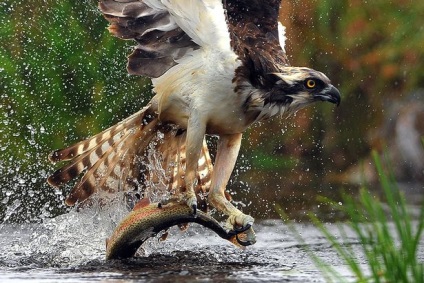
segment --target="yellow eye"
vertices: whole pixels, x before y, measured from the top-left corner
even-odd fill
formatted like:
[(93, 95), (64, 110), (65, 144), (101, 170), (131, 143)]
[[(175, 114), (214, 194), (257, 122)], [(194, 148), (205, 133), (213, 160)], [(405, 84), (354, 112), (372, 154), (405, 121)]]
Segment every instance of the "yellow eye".
[(306, 81), (306, 84), (307, 88), (312, 89), (316, 86), (316, 84), (315, 80), (309, 79)]

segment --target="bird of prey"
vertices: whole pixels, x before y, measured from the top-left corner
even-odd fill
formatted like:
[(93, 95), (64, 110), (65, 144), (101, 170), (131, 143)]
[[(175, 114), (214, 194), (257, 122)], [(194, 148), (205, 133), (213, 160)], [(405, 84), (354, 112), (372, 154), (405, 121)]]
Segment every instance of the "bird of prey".
[[(237, 229), (248, 229), (255, 220), (235, 207), (225, 190), (236, 161), (242, 138), (242, 134), (251, 124), (278, 115), (290, 114), (316, 101), (327, 101), (339, 105), (341, 96), (324, 73), (305, 67), (294, 67), (289, 65), (284, 46), (285, 39), (284, 28), (278, 20), (280, 0), (102, 0), (99, 4), (100, 10), (110, 23), (109, 30), (117, 38), (134, 40), (137, 44), (133, 52), (128, 58), (128, 73), (150, 77), (155, 95), (144, 108), (116, 125), (88, 139), (65, 149), (55, 151), (49, 156), (52, 162), (71, 160), (50, 176), (48, 182), (55, 187), (64, 184), (82, 175), (66, 199), (66, 204), (71, 205), (83, 202), (94, 193), (136, 190), (142, 192), (142, 197), (150, 197), (166, 192), (184, 202), (196, 213), (196, 209), (205, 210), (208, 204), (227, 216), (228, 223)], [(218, 135), (216, 158), (212, 165), (204, 135)]]

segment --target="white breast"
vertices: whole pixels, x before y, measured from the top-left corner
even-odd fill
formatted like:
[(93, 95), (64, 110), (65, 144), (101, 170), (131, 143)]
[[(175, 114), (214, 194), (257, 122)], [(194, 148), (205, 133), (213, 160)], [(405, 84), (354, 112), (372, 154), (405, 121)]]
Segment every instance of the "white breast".
[(218, 0), (197, 0), (183, 1), (161, 0), (162, 4), (166, 7), (178, 25), (199, 45), (200, 49), (194, 51), (177, 60), (178, 64), (171, 68), (160, 77), (152, 80), (156, 94), (154, 99), (157, 103), (161, 119), (169, 122), (176, 123), (185, 129), (189, 117), (195, 112), (200, 113), (202, 122), (206, 124), (209, 133), (233, 133), (243, 131), (246, 127), (245, 117), (242, 106), (246, 98), (243, 94), (234, 94), (235, 86), (232, 81), (234, 77), (236, 69), (240, 66), (241, 62), (231, 48), (229, 34), (222, 2)]
[(233, 52), (223, 52), (219, 50), (204, 49), (200, 49), (179, 60), (179, 64), (173, 67), (160, 77), (152, 80), (154, 86), (154, 90), (157, 94), (156, 98), (158, 101), (160, 117), (165, 120), (173, 122), (183, 127), (186, 127), (188, 117), (193, 109), (201, 112), (203, 117), (210, 128), (215, 128), (219, 125), (226, 129), (220, 129), (216, 131), (232, 131), (239, 132), (243, 130), (245, 126), (241, 107), (245, 98), (235, 94), (233, 80), (235, 70), (241, 63)]

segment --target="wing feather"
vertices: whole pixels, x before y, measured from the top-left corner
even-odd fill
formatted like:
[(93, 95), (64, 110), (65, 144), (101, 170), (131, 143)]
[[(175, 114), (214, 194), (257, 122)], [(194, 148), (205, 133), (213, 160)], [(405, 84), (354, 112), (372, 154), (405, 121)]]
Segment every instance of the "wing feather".
[(202, 47), (207, 48), (221, 49), (227, 51), (231, 51), (229, 33), (222, 1), (218, 0), (186, 0), (182, 1), (174, 0), (103, 0), (98, 4), (101, 11), (110, 23), (109, 30), (116, 36), (123, 39), (134, 39), (138, 44), (128, 59), (128, 70), (130, 74), (143, 75), (153, 78), (158, 78), (171, 68), (177, 64), (179, 59)]
[(107, 0), (99, 1), (99, 8), (106, 18), (110, 23), (109, 29), (113, 35), (123, 39), (134, 39), (138, 44), (134, 51), (128, 58), (128, 70), (130, 74), (143, 75), (153, 78), (158, 78), (170, 68), (177, 64), (176, 61), (187, 53), (199, 48), (191, 39), (176, 23), (174, 19), (163, 4), (159, 1), (147, 1), (129, 0), (125, 1)]
[(281, 65), (288, 65), (288, 61), (284, 50), (285, 36), (285, 31), (284, 27), (279, 21), (279, 11), (281, 0), (251, 0), (247, 1), (241, 0), (224, 0), (224, 5), (226, 12), (228, 23), (230, 27), (231, 44), (237, 55), (244, 61), (246, 65), (253, 64), (252, 68), (258, 68), (265, 74), (273, 70), (267, 70), (267, 64), (259, 62), (245, 62), (256, 58), (261, 58), (268, 62), (278, 61), (274, 62)]

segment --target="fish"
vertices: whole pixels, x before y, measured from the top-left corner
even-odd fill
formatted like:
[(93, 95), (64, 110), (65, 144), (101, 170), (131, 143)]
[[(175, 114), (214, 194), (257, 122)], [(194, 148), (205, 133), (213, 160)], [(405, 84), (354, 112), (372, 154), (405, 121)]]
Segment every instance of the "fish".
[(106, 240), (106, 260), (130, 258), (134, 256), (141, 245), (150, 238), (156, 236), (159, 232), (168, 230), (171, 226), (179, 225), (182, 227), (187, 223), (193, 222), (201, 225), (213, 231), (220, 237), (231, 242), (236, 246), (242, 248), (256, 243), (256, 236), (252, 227), (246, 227), (243, 229), (226, 230), (219, 222), (210, 215), (202, 211), (197, 211), (195, 215), (192, 213), (192, 209), (184, 203), (176, 202), (170, 202), (166, 204), (158, 203), (152, 203), (147, 199), (142, 199), (134, 208), (118, 225), (115, 229), (110, 238)]

